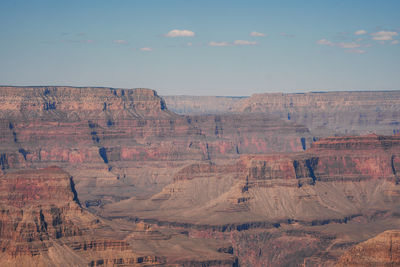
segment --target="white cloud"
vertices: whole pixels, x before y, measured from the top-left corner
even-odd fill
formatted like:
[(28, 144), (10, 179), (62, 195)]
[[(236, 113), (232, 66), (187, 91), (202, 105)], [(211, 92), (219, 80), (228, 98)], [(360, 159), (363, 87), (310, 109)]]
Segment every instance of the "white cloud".
[(358, 35), (363, 35), (367, 33), (365, 30), (358, 30), (353, 34)]
[(347, 43), (343, 42), (340, 43), (335, 44), (335, 46), (337, 46), (341, 48), (348, 49), (352, 49), (360, 47), (361, 45), (354, 42)]
[(334, 43), (326, 39), (320, 39), (322, 40), (318, 40), (317, 43), (317, 44), (321, 45), (334, 46)]
[(235, 40), (234, 43), (234, 45), (256, 45), (259, 43), (254, 41), (240, 40)]
[(209, 44), (209, 46), (220, 47), (232, 46), (231, 45), (231, 44), (227, 42), (223, 41), (225, 42), (217, 42), (211, 41)]
[[(366, 51), (361, 49), (356, 49), (361, 47), (361, 45), (355, 42), (345, 42), (335, 43), (330, 41), (326, 39), (322, 39), (316, 42), (318, 43), (316, 44), (323, 45), (334, 47), (338, 47), (346, 50), (346, 52), (353, 53), (363, 54), (367, 52)], [(366, 47), (368, 46), (366, 45), (365, 45)]]
[(250, 33), (250, 36), (255, 37), (263, 37), (268, 36), (264, 33), (262, 33), (254, 31)]
[(393, 45), (399, 44), (399, 40), (394, 40), (390, 43)]
[(168, 37), (191, 37), (195, 36), (195, 33), (193, 31), (187, 30), (181, 30), (176, 29), (172, 30), (163, 36)]
[(397, 32), (387, 31), (380, 31), (378, 32), (370, 34), (374, 37), (371, 39), (375, 40), (382, 41), (394, 40), (393, 39), (394, 36), (398, 36), (398, 34)]
[(114, 40), (113, 43), (118, 44), (128, 44), (128, 42), (124, 40)]
[(149, 52), (153, 51), (153, 49), (149, 47), (144, 47), (139, 49), (142, 51)]

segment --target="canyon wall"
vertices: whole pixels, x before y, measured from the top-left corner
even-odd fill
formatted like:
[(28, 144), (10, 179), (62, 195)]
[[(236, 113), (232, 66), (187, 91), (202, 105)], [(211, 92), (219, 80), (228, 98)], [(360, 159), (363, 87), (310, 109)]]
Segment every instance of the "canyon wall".
[(233, 110), (237, 112), (249, 112), (254, 113), (261, 112), (265, 112), (277, 115), (281, 118), (307, 126), (314, 134), (327, 136), (337, 134), (365, 134), (372, 133), (389, 135), (400, 131), (400, 124), (399, 120), (400, 114), (400, 91), (355, 91), (353, 92), (317, 92), (293, 94), (276, 93), (254, 94), (249, 98), (238, 102)]
[(146, 196), (160, 190), (171, 181), (174, 171), (192, 162), (236, 158), (245, 153), (265, 153), (275, 151), (301, 151), (313, 141), (307, 128), (290, 122), (283, 121), (273, 116), (253, 116), (249, 114), (182, 116), (169, 111), (163, 99), (159, 97), (155, 91), (147, 89), (131, 89), (55, 87), (0, 87), (0, 168), (2, 172), (17, 169), (44, 167), (54, 164), (64, 168), (76, 178), (76, 186), (84, 205), (95, 207), (105, 202), (113, 202), (136, 195)]
[[(198, 106), (191, 108), (190, 97), (172, 97), (165, 101), (150, 89), (81, 88), (70, 87), (0, 87), (0, 150), (1, 248), (0, 263), (14, 267), (17, 262), (47, 266), (83, 265), (186, 266), (332, 266), (347, 249), (386, 230), (397, 229), (400, 224), (400, 176), (400, 137), (397, 133), (398, 107), (398, 92), (352, 92), (254, 95), (250, 98), (199, 98)], [(367, 133), (373, 130), (387, 135), (340, 136), (344, 133)], [(167, 108), (168, 101), (172, 101), (176, 112), (189, 112), (193, 115), (178, 115)], [(181, 100), (185, 102), (183, 109), (177, 109)], [(215, 102), (225, 106), (215, 108)], [(328, 134), (336, 137), (320, 138)]]
[(335, 92), (286, 93), (269, 93), (255, 94), (250, 97), (227, 97), (205, 96), (165, 96), (166, 101), (171, 110), (180, 114), (240, 113), (247, 112), (252, 114), (259, 113), (273, 114), (286, 121), (292, 121), (308, 127), (314, 136), (332, 136), (336, 134), (343, 135), (376, 133), (388, 135), (398, 133), (400, 129), (399, 115), (400, 91), (339, 91)]
[[(202, 239), (190, 240), (186, 234), (178, 231), (159, 229), (141, 224), (117, 223), (110, 222), (96, 216), (83, 209), (80, 204), (73, 179), (69, 174), (57, 167), (50, 167), (44, 169), (19, 171), (0, 176), (0, 266), (7, 266), (170, 266), (183, 265), (232, 266), (235, 262), (235, 257), (228, 253), (223, 252), (230, 246), (222, 242), (211, 242)], [(182, 246), (177, 252), (175, 246)], [(147, 247), (155, 248), (148, 251)]]
[(399, 176), (400, 164), (400, 135), (388, 136), (367, 135), (358, 137), (354, 136), (325, 138), (313, 143), (311, 148), (305, 152), (258, 155), (243, 155), (239, 160), (231, 160), (228, 164), (198, 163), (183, 167), (174, 177), (174, 182), (168, 185), (159, 193), (147, 199), (132, 198), (104, 206), (104, 216), (111, 218), (125, 217), (135, 221), (141, 221), (162, 226), (185, 228), (194, 236), (230, 240), (242, 266), (281, 266), (307, 264), (304, 266), (332, 266), (340, 254), (352, 245), (364, 239), (366, 233), (377, 234), (381, 231), (398, 227), (400, 206), (398, 205), (400, 198)]

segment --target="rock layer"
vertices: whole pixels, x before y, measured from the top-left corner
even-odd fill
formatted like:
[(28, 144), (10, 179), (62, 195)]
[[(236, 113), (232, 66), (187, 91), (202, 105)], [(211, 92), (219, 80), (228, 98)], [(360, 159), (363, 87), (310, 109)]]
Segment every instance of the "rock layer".
[(0, 168), (2, 172), (17, 169), (44, 167), (55, 164), (64, 168), (74, 176), (80, 196), (84, 205), (95, 207), (104, 203), (113, 202), (139, 194), (145, 196), (157, 192), (172, 180), (172, 174), (182, 166), (201, 160), (236, 158), (245, 153), (265, 153), (275, 151), (300, 151), (311, 142), (311, 136), (307, 128), (293, 123), (280, 120), (273, 116), (243, 114), (192, 116), (181, 116), (169, 111), (163, 99), (159, 97), (155, 91), (147, 89), (132, 89), (55, 87), (0, 87)]
[(105, 226), (100, 220), (82, 209), (79, 203), (71, 176), (57, 167), (52, 167), (34, 171), (22, 171), (0, 176), (0, 191), (1, 207), (0, 228), (1, 250), (0, 265), (5, 266), (72, 266), (95, 265), (101, 262), (106, 265), (110, 265), (118, 263), (129, 263), (134, 265), (142, 261), (149, 263), (157, 263), (156, 257), (152, 255), (144, 256), (136, 255), (129, 248), (129, 244), (121, 240), (117, 240), (96, 234), (96, 231)]
[[(210, 242), (200, 239), (190, 240), (186, 234), (178, 231), (159, 229), (142, 224), (113, 223), (95, 216), (82, 208), (77, 198), (72, 177), (58, 167), (51, 167), (43, 169), (15, 172), (0, 176), (0, 207), (1, 211), (0, 220), (0, 266), (153, 266), (200, 265), (205, 264), (209, 266), (232, 266), (235, 262), (235, 257), (223, 250), (218, 250), (228, 246), (223, 242)], [(147, 247), (154, 248), (148, 251)]]
[(340, 267), (344, 266), (353, 267), (382, 266), (400, 266), (400, 230), (393, 230), (391, 231), (386, 231), (373, 238), (361, 243), (350, 249), (345, 253), (340, 258), (338, 262), (335, 266)]
[(252, 112), (250, 113), (264, 112), (277, 115), (281, 118), (307, 126), (314, 134), (327, 136), (337, 134), (365, 134), (369, 133), (384, 134), (388, 135), (394, 133), (398, 133), (400, 129), (400, 124), (399, 120), (400, 114), (400, 91), (356, 91), (352, 92), (317, 92), (294, 94), (273, 93), (259, 94), (255, 94), (248, 98), (237, 103), (233, 110), (239, 112)]

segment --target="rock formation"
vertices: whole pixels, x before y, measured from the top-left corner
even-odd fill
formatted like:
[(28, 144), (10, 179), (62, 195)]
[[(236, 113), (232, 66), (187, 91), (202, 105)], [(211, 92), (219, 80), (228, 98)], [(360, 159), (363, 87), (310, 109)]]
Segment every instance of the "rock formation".
[[(375, 129), (379, 133), (392, 133), (399, 117), (398, 92), (360, 92), (256, 95), (248, 99), (210, 98), (202, 102), (208, 103), (190, 110), (198, 115), (179, 115), (169, 110), (165, 102), (155, 91), (147, 89), (131, 89), (55, 87), (0, 87), (0, 227), (1, 247), (0, 264), (15, 266), (18, 262), (23, 265), (62, 266), (68, 265), (213, 266), (332, 266), (347, 249), (386, 230), (398, 229), (400, 209), (398, 204), (400, 199), (400, 135), (341, 136), (345, 132), (359, 134)], [(227, 108), (212, 108), (213, 101), (227, 104)], [(190, 107), (189, 99), (171, 98), (178, 103), (183, 100)], [(217, 114), (202, 114), (211, 109)]]
[[(386, 219), (389, 227), (396, 225), (400, 197), (399, 176), (400, 163), (399, 158), (400, 136), (386, 136), (368, 135), (359, 137), (335, 137), (322, 139), (314, 143), (310, 149), (302, 153), (258, 155), (244, 155), (238, 160), (223, 165), (211, 163), (193, 164), (181, 169), (174, 177), (174, 182), (168, 185), (159, 193), (147, 199), (132, 198), (104, 207), (105, 215), (110, 218), (125, 216), (132, 219), (172, 227), (182, 227), (200, 236), (216, 236), (230, 240), (234, 245), (240, 263), (245, 266), (250, 265), (261, 266), (271, 264), (275, 266), (284, 266), (305, 261), (310, 266), (321, 264), (333, 264), (335, 257), (356, 240), (362, 240), (363, 236), (357, 229), (352, 233), (353, 237), (344, 236), (336, 229), (356, 226), (376, 234), (373, 221)], [(271, 248), (278, 245), (285, 247), (272, 253)], [(310, 250), (302, 250), (304, 243), (309, 243)], [(321, 254), (321, 249), (328, 250)], [(260, 252), (253, 255), (251, 251)]]
[[(0, 206), (1, 210), (0, 225), (0, 266), (138, 266), (150, 266), (182, 264), (203, 264), (225, 266), (232, 266), (236, 259), (231, 255), (217, 250), (226, 246), (223, 242), (219, 242), (206, 245), (208, 241), (199, 239), (193, 241), (188, 239), (185, 233), (171, 230), (153, 229), (146, 225), (126, 224), (115, 224), (97, 217), (82, 208), (77, 197), (72, 176), (57, 167), (50, 167), (45, 169), (15, 172), (0, 176)], [(170, 244), (177, 246), (183, 246), (177, 251)], [(186, 250), (185, 246), (198, 248)], [(154, 247), (150, 251), (145, 247)]]
[(345, 253), (340, 258), (338, 262), (335, 266), (340, 267), (344, 266), (349, 267), (356, 267), (379, 266), (400, 266), (400, 230), (390, 230), (382, 233), (377, 236), (359, 244), (350, 249)]
[(270, 93), (262, 94), (255, 94), (248, 98), (236, 103), (236, 106), (232, 109), (238, 112), (242, 111), (251, 113), (264, 112), (277, 115), (281, 118), (307, 126), (314, 134), (327, 136), (337, 134), (366, 134), (370, 133), (383, 134), (387, 135), (399, 132), (400, 128), (399, 115), (400, 117), (400, 91), (355, 91), (353, 92), (316, 92), (297, 94)]
[(263, 153), (275, 151), (299, 151), (311, 142), (312, 138), (307, 128), (293, 123), (280, 120), (273, 116), (254, 116), (250, 114), (190, 116), (181, 116), (169, 111), (163, 99), (159, 97), (155, 91), (147, 89), (82, 88), (66, 87), (0, 87), (0, 169), (4, 172), (15, 169), (44, 167), (56, 164), (71, 173), (75, 178), (77, 190), (84, 205), (93, 207), (137, 195), (146, 196), (158, 191), (172, 180), (173, 172), (188, 164), (201, 160), (236, 158), (245, 153)]
[(21, 171), (0, 176), (0, 188), (1, 224), (0, 231), (1, 247), (0, 266), (55, 266), (112, 265), (117, 263), (126, 264), (138, 264), (142, 261), (149, 263), (157, 263), (156, 257), (152, 255), (135, 255), (125, 241), (109, 238), (96, 233), (105, 225), (99, 219), (82, 209), (78, 200), (71, 175), (56, 167), (52, 167), (34, 171)]

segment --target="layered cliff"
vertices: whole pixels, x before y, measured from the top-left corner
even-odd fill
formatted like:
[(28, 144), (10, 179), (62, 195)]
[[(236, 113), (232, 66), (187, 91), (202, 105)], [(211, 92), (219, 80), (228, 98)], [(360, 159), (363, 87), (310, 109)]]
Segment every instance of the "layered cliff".
[(75, 177), (77, 190), (84, 204), (92, 207), (140, 194), (144, 196), (157, 192), (172, 180), (173, 172), (190, 163), (201, 160), (236, 158), (245, 153), (263, 153), (275, 151), (301, 151), (313, 141), (308, 129), (300, 125), (280, 120), (273, 116), (242, 114), (191, 116), (181, 116), (169, 111), (163, 99), (159, 97), (155, 91), (147, 89), (82, 88), (68, 87), (0, 87), (0, 168), (2, 172), (18, 169), (43, 167), (55, 164), (64, 168)]
[(201, 239), (189, 239), (186, 234), (179, 231), (160, 229), (146, 225), (123, 222), (117, 223), (106, 221), (90, 213), (82, 208), (77, 197), (72, 177), (64, 171), (57, 167), (50, 167), (45, 169), (13, 172), (0, 177), (0, 266), (7, 266), (155, 266), (198, 265), (205, 264), (209, 266), (232, 266), (235, 262), (235, 257), (230, 254), (220, 250), (229, 245), (223, 242), (212, 242)]
[(128, 264), (134, 265), (142, 262), (151, 263), (157, 263), (156, 257), (152, 255), (138, 255), (134, 253), (127, 242), (108, 237), (98, 231), (106, 226), (99, 219), (82, 209), (78, 200), (71, 175), (56, 167), (51, 167), (46, 169), (26, 171), (21, 171), (0, 176), (0, 196), (1, 202), (0, 233), (1, 245), (0, 266), (74, 266)]
[[(400, 136), (387, 136), (368, 135), (356, 137), (336, 137), (321, 139), (313, 144), (309, 151), (285, 154), (243, 155), (240, 159), (217, 163), (198, 163), (189, 165), (181, 169), (174, 177), (174, 182), (164, 187), (162, 191), (146, 199), (132, 198), (104, 207), (104, 215), (113, 218), (124, 216), (136, 221), (142, 221), (168, 227), (181, 227), (190, 231), (191, 236), (230, 240), (240, 263), (245, 266), (281, 266), (306, 264), (304, 266), (332, 266), (343, 251), (358, 242), (365, 240), (365, 233), (371, 234), (398, 226), (399, 202), (400, 198), (399, 175), (400, 163), (399, 158)], [(305, 250), (304, 243), (309, 247)]]
[(310, 149), (302, 153), (258, 155), (246, 155), (237, 160), (224, 165), (206, 163), (189, 165), (177, 173), (172, 184), (168, 185), (159, 193), (146, 200), (133, 198), (105, 208), (111, 213), (126, 212), (123, 207), (133, 207), (132, 213), (139, 217), (153, 219), (203, 225), (219, 225), (232, 224), (240, 225), (246, 223), (257, 225), (265, 225), (283, 222), (289, 220), (297, 220), (309, 224), (332, 220), (339, 221), (359, 215), (370, 210), (388, 210), (397, 208), (396, 203), (400, 196), (400, 188), (398, 188), (400, 165), (400, 136), (384, 136), (369, 135), (360, 137), (338, 137), (322, 139), (314, 143)]
[(353, 92), (316, 92), (297, 94), (269, 93), (261, 94), (255, 94), (248, 98), (237, 103), (233, 110), (237, 112), (252, 112), (250, 113), (264, 112), (277, 115), (281, 118), (307, 126), (313, 132), (319, 135), (350, 134), (364, 134), (368, 133), (385, 134), (399, 133), (400, 125), (399, 119), (400, 115), (400, 91), (355, 91)]

